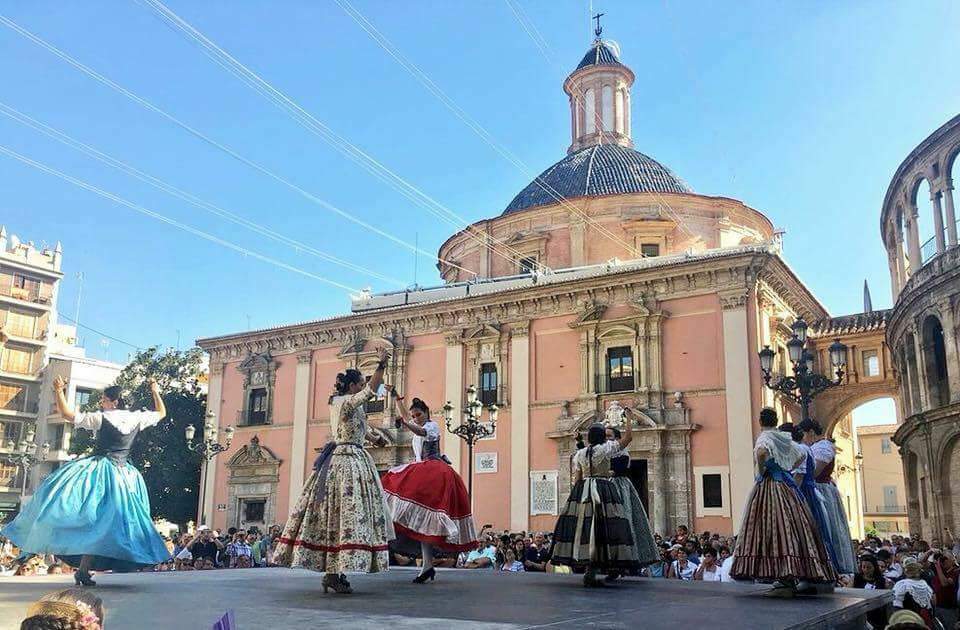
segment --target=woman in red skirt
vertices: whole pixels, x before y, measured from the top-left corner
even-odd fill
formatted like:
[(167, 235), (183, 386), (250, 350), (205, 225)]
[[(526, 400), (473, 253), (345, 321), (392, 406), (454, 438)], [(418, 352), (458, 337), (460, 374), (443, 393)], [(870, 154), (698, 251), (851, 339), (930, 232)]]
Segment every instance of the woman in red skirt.
[(420, 552), (423, 561), (421, 572), (413, 582), (423, 583), (436, 577), (433, 565), (434, 547), (441, 552), (456, 553), (476, 548), (476, 534), (471, 513), (471, 502), (463, 481), (440, 453), (440, 429), (437, 423), (431, 420), (429, 407), (420, 398), (414, 398), (408, 411), (402, 403), (403, 397), (393, 396), (402, 424), (414, 433), (413, 444), (416, 461), (391, 469), (382, 478), (387, 504), (391, 512), (399, 544), (402, 548), (404, 540), (419, 542)]

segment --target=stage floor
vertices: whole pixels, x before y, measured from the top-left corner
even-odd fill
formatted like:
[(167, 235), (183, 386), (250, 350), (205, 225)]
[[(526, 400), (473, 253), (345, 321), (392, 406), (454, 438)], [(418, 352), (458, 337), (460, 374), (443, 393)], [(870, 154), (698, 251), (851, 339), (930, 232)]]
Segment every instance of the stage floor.
[[(274, 569), (247, 569), (198, 572), (100, 575), (95, 590), (107, 605), (107, 630), (206, 630), (228, 609), (233, 609), (239, 630), (303, 628), (397, 629), (435, 627), (482, 630), (534, 628), (569, 629), (671, 628), (725, 630), (839, 627), (889, 600), (889, 592), (838, 589), (834, 594), (813, 598), (784, 600), (762, 597), (765, 586), (669, 581), (661, 579), (630, 579), (605, 589), (584, 589), (578, 576), (492, 572), (487, 570), (440, 570), (434, 583), (412, 585), (413, 571), (401, 569), (378, 575), (350, 577), (356, 593), (347, 596), (322, 593), (320, 575), (300, 570)], [(73, 585), (64, 575), (27, 578), (0, 578), (0, 630), (17, 629), (28, 605), (43, 594)]]

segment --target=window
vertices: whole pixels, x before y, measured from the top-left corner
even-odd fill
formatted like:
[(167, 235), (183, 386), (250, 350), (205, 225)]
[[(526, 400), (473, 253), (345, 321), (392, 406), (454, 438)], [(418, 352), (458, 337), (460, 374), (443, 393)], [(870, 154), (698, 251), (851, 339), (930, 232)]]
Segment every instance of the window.
[(498, 377), (496, 364), (492, 363), (482, 363), (480, 369), (480, 389), (479, 394), (480, 402), (487, 406), (498, 403)]
[(602, 118), (603, 131), (613, 131), (613, 90), (611, 86), (607, 85), (602, 87), (601, 96)]
[(0, 368), (5, 371), (23, 374), (27, 374), (31, 373), (33, 353), (27, 350), (7, 345), (3, 352), (2, 361), (0, 361)]
[(94, 390), (83, 388), (77, 388), (75, 398), (75, 407), (81, 411), (89, 402)]
[(3, 422), (3, 440), (5, 445), (14, 445), (20, 440), (20, 435), (21, 423), (17, 422)]
[(634, 390), (634, 376), (632, 350), (630, 347), (616, 347), (608, 349), (608, 365), (607, 374), (609, 386), (607, 390), (611, 392), (630, 391)]
[(890, 437), (881, 437), (881, 453), (885, 454), (889, 454), (892, 452), (891, 441)]
[(7, 463), (0, 463), (0, 486), (13, 486), (17, 475), (18, 467)]
[(585, 133), (588, 134), (592, 134), (596, 132), (596, 113), (595, 92), (593, 88), (591, 88), (586, 90), (584, 97), (584, 111)]
[(264, 522), (265, 510), (265, 505), (266, 501), (262, 499), (256, 500), (244, 500), (244, 522)]
[(36, 337), (36, 330), (37, 318), (31, 314), (11, 310), (7, 314), (5, 326), (5, 331), (12, 335), (21, 337), (32, 338)]
[(39, 280), (20, 274), (15, 274), (13, 278), (11, 295), (19, 299), (29, 300), (34, 299), (38, 296), (39, 292), (40, 284)]
[(0, 408), (15, 411), (24, 411), (26, 390), (21, 386), (6, 384), (0, 384)]
[(64, 447), (64, 442), (65, 424), (56, 424), (52, 426), (51, 435), (49, 442), (51, 450), (62, 450)]
[(535, 271), (538, 266), (538, 260), (537, 256), (528, 256), (520, 259), (518, 263), (519, 274), (529, 274)]
[(702, 477), (702, 484), (703, 508), (723, 508), (722, 478), (720, 474), (704, 474)]
[(877, 350), (867, 350), (862, 352), (863, 370), (865, 376), (872, 377), (880, 376), (880, 371), (879, 356)]
[(640, 245), (640, 249), (642, 257), (656, 257), (660, 255), (660, 245), (655, 243), (645, 243)]
[(248, 414), (247, 423), (250, 425), (261, 425), (266, 424), (267, 392), (266, 388), (255, 388), (250, 391), (249, 397)]
[(885, 511), (895, 511), (898, 506), (898, 495), (896, 486), (883, 486), (883, 498)]

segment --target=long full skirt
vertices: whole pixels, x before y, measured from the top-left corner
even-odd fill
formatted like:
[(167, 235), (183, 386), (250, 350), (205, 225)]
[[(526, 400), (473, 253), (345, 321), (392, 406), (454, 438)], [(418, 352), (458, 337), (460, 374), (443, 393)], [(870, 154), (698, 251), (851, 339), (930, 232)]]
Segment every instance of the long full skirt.
[(857, 567), (847, 520), (840, 493), (836, 486), (832, 483), (816, 483), (816, 492), (821, 502), (831, 545), (836, 557), (836, 563), (835, 567), (838, 573), (845, 574), (851, 574), (856, 573)]
[(151, 519), (148, 495), (141, 473), (130, 463), (118, 465), (107, 458), (94, 456), (78, 459), (62, 466), (47, 477), (14, 520), (3, 529), (2, 535), (8, 537), (23, 551), (33, 554), (52, 554), (75, 566), (84, 555), (94, 556), (91, 569), (125, 571), (152, 566), (166, 561), (171, 557)]
[(329, 573), (374, 573), (388, 570), (388, 542), (396, 536), (386, 508), (383, 490), (372, 458), (361, 447), (345, 444), (335, 447), (326, 477), (315, 470), (306, 483), (296, 506), (286, 522), (274, 554), (274, 562), (280, 565)]
[(796, 489), (783, 482), (764, 475), (757, 483), (749, 496), (736, 544), (730, 575), (736, 579), (750, 579), (773, 580), (789, 578), (819, 582), (833, 582), (836, 578), (829, 556), (820, 536), (810, 511)]
[(635, 569), (641, 567), (633, 537), (630, 514), (617, 485), (611, 479), (588, 477), (575, 484), (565, 506), (556, 523), (551, 551), (551, 563), (579, 568), (589, 567), (600, 571), (613, 569), (622, 570)]
[(406, 538), (427, 543), (444, 552), (470, 551), (476, 547), (476, 531), (472, 517), (470, 499), (463, 481), (453, 468), (443, 460), (431, 459), (394, 468), (387, 472), (382, 479), (387, 504), (398, 539)]
[(638, 561), (642, 565), (648, 565), (660, 560), (660, 555), (656, 545), (645, 508), (635, 487), (629, 477), (619, 476), (611, 480), (618, 488), (623, 501), (625, 510), (629, 518)]

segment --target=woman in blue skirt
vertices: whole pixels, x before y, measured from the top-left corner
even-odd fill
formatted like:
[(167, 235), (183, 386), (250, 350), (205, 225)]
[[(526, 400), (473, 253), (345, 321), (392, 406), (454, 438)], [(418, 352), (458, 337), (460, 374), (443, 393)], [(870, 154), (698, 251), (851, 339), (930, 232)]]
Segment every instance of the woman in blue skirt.
[(96, 431), (97, 437), (93, 454), (67, 463), (48, 476), (19, 514), (1, 533), (25, 552), (35, 554), (52, 554), (79, 568), (74, 576), (78, 585), (93, 586), (90, 570), (128, 570), (155, 565), (169, 560), (169, 554), (151, 519), (148, 495), (142, 476), (128, 460), (128, 454), (139, 431), (157, 424), (167, 413), (156, 382), (150, 381), (155, 411), (127, 411), (119, 386), (104, 389), (100, 412), (77, 413), (69, 408), (64, 393), (67, 384), (59, 375), (54, 382), (55, 399), (60, 415), (76, 427)]

